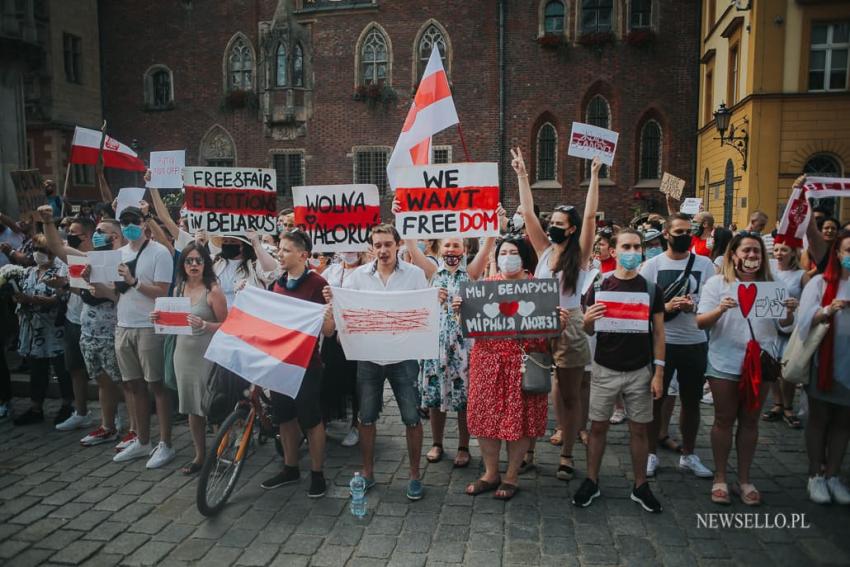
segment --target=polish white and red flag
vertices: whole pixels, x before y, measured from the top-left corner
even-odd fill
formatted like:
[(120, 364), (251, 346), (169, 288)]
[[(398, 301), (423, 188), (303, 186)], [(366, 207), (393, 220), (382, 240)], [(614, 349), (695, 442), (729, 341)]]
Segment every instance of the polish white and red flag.
[(649, 294), (644, 292), (625, 292), (601, 291), (595, 294), (595, 302), (606, 306), (604, 317), (596, 321), (594, 326), (596, 332), (627, 333), (649, 333), (649, 313), (650, 309)]
[(807, 229), (811, 219), (812, 209), (809, 199), (820, 199), (834, 197), (850, 197), (850, 178), (807, 177), (803, 186), (794, 188), (784, 212), (774, 242), (786, 244), (790, 247), (799, 248), (803, 246)]
[(314, 355), (323, 321), (325, 305), (297, 299), (257, 288), (248, 287), (238, 293), (225, 321), (211, 340), (205, 355), (206, 359), (216, 363), (257, 385), (294, 398), (298, 393), (306, 371)]
[[(77, 126), (73, 137), (70, 158), (70, 163), (84, 165), (97, 165), (101, 145), (101, 140), (104, 135), (102, 132)], [(147, 167), (134, 151), (124, 144), (106, 135), (102, 151), (104, 167), (134, 171), (146, 171)]]
[(433, 49), (400, 134), (387, 166), (387, 176), (390, 187), (395, 190), (396, 169), (404, 167), (431, 164), (431, 137), (443, 130), (459, 122), (445, 70), (437, 46)]

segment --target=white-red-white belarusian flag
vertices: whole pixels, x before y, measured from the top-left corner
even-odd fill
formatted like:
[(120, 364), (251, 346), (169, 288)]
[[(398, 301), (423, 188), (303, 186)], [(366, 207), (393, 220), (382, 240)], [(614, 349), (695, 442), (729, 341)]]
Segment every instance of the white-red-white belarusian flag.
[(808, 177), (802, 187), (794, 188), (784, 211), (774, 243), (782, 243), (794, 248), (802, 247), (812, 214), (812, 208), (808, 199), (818, 199), (836, 197), (850, 197), (850, 178)]
[(253, 383), (294, 398), (298, 393), (306, 370), (310, 364), (315, 351), (324, 316), (324, 305), (297, 299), (257, 288), (249, 287), (238, 293), (226, 319), (212, 339), (205, 354), (205, 358), (222, 366)]
[[(71, 149), (70, 164), (93, 165), (97, 164), (103, 133), (99, 131), (76, 126)], [(106, 135), (102, 151), (104, 167), (145, 172), (147, 168), (144, 163), (133, 150), (124, 144)]]
[(595, 302), (606, 306), (604, 317), (596, 321), (594, 329), (598, 332), (627, 333), (647, 333), (649, 329), (650, 308), (649, 301), (649, 294), (642, 292), (624, 292), (600, 291), (595, 294)]
[(437, 46), (433, 49), (402, 129), (387, 166), (387, 176), (390, 187), (394, 190), (396, 186), (394, 182), (394, 169), (415, 165), (426, 165), (430, 163), (431, 151), (431, 136), (459, 122), (445, 70)]

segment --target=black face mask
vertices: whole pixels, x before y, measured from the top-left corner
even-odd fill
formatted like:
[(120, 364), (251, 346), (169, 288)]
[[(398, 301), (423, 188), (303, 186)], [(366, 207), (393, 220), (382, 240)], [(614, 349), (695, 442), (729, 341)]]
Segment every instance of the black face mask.
[(688, 234), (679, 235), (671, 236), (670, 241), (669, 239), (671, 249), (677, 253), (682, 253), (688, 251), (691, 245), (691, 236)]
[(79, 247), (81, 243), (81, 239), (79, 235), (77, 235), (69, 234), (68, 236), (67, 234), (67, 239), (68, 245), (72, 248), (77, 248)]
[(222, 244), (220, 254), (222, 258), (230, 260), (234, 258), (240, 254), (242, 249), (241, 244), (235, 244), (232, 243), (228, 244)]
[(443, 255), (443, 261), (447, 266), (452, 267), (459, 265), (461, 260), (461, 255)]
[(568, 239), (569, 235), (567, 233), (565, 228), (561, 227), (553, 226), (549, 226), (548, 231), (548, 235), (551, 241), (556, 244), (560, 244), (564, 242)]

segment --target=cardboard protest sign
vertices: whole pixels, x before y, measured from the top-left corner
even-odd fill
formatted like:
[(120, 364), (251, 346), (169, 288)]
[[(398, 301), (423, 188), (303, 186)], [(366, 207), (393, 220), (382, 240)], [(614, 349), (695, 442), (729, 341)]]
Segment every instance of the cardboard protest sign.
[(88, 264), (87, 256), (83, 256), (67, 255), (68, 267), (69, 285), (74, 288), (83, 289), (87, 289), (90, 287), (88, 282), (82, 277), (82, 273)]
[(182, 175), (185, 164), (185, 150), (179, 150), (175, 151), (162, 151), (150, 153), (150, 166), (151, 178), (146, 187), (157, 188), (179, 188), (183, 186), (183, 180)]
[(685, 186), (685, 181), (666, 172), (664, 172), (659, 187), (660, 191), (665, 194), (676, 200), (680, 200)]
[(111, 283), (122, 279), (118, 272), (118, 267), (123, 262), (121, 250), (112, 250), (110, 251), (94, 251), (88, 252), (87, 258), (88, 262), (91, 267), (91, 271), (89, 279), (90, 283)]
[(274, 234), (276, 230), (277, 207), (276, 174), (274, 169), (211, 167), (186, 167), (183, 172), (185, 193), (185, 206), (188, 212), (188, 220), (191, 234), (203, 229), (210, 235), (242, 235), (251, 230), (261, 234)]
[(414, 238), (429, 239), (451, 237), (499, 236), (499, 221), (497, 212), (499, 201), (498, 167), (496, 163), (463, 163), (459, 164), (437, 164), (400, 168), (396, 173), (396, 185), (395, 196), (401, 209), (396, 215), (396, 227), (403, 239)]
[(419, 359), (434, 359), (439, 357), (439, 329), (440, 307), (437, 287), (413, 291), (379, 292), (362, 291), (333, 287), (333, 310), (339, 338), (348, 360), (374, 361), (393, 361)]
[(552, 278), (531, 280), (466, 282), (461, 285), (460, 294), (462, 299), (460, 316), (463, 336), (473, 338), (487, 337), (516, 338), (526, 337), (535, 338), (557, 336), (560, 332), (558, 280)]
[(155, 305), (154, 310), (160, 313), (157, 321), (154, 325), (155, 334), (192, 335), (192, 329), (188, 322), (188, 316), (191, 312), (191, 299), (187, 297), (159, 297), (155, 299)]
[(787, 315), (787, 310), (784, 303), (788, 296), (785, 286), (778, 282), (755, 282), (751, 283), (741, 283), (737, 286), (736, 293), (737, 302), (742, 315), (746, 319), (784, 319)]
[(139, 208), (140, 204), (140, 201), (143, 200), (146, 190), (145, 188), (131, 187), (120, 188), (117, 199), (117, 203), (115, 213), (115, 218), (118, 219), (122, 211), (127, 207), (131, 206)]
[(595, 322), (595, 332), (624, 333), (649, 333), (649, 294), (644, 292), (623, 292), (601, 291), (595, 294), (595, 302), (606, 306), (605, 316)]
[(293, 187), (294, 217), (295, 225), (309, 234), (312, 240), (314, 252), (356, 252), (368, 250), (370, 229), (380, 222), (380, 200), (377, 186), (372, 184), (353, 185), (299, 186)]
[(604, 128), (577, 122), (573, 122), (568, 151), (568, 156), (590, 159), (599, 156), (602, 163), (612, 167), (619, 135), (618, 133)]
[(42, 178), (40, 172), (36, 168), (31, 170), (20, 170), (10, 172), (16, 194), (20, 219), (27, 219), (37, 210), (39, 206), (46, 204), (46, 196), (42, 184)]
[(690, 215), (695, 215), (703, 210), (702, 205), (702, 198), (686, 198), (680, 207), (680, 212)]

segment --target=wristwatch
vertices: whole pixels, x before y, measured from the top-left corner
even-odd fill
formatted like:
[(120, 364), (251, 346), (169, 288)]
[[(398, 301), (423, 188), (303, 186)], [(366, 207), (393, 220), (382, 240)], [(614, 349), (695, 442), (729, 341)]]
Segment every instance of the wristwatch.
[(138, 289), (140, 282), (139, 278), (135, 278), (135, 282), (133, 283), (131, 287), (135, 289)]

